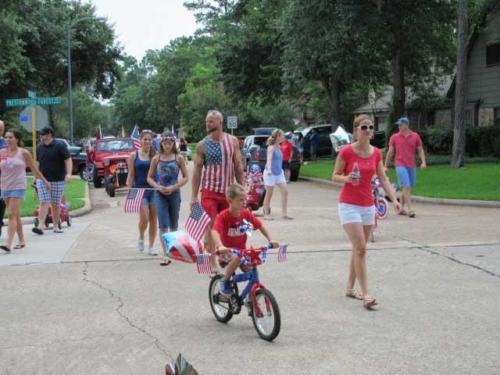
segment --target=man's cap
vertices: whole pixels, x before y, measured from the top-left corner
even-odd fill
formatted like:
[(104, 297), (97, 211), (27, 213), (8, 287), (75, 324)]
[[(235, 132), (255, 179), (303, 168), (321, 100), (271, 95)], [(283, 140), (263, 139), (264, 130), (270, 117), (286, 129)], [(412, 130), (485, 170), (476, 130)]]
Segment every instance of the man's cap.
[(410, 121), (409, 121), (408, 117), (403, 117), (399, 118), (397, 122), (396, 123), (396, 124), (401, 125), (409, 125)]
[(49, 127), (45, 127), (41, 129), (40, 134), (41, 135), (53, 134), (53, 130)]

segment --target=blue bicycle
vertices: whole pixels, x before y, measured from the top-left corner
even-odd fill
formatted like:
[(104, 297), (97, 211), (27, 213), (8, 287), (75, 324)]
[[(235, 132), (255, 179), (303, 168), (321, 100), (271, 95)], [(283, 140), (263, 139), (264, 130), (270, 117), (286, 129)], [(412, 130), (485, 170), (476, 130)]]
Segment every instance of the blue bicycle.
[[(240, 267), (243, 272), (238, 274), (233, 274), (230, 283), (233, 293), (228, 298), (220, 293), (220, 282), (223, 276), (221, 275), (216, 275), (211, 278), (209, 289), (209, 299), (211, 308), (216, 318), (219, 322), (226, 323), (236, 314), (240, 313), (243, 305), (245, 305), (252, 319), (254, 327), (261, 338), (268, 341), (274, 340), (280, 332), (281, 320), (279, 306), (273, 294), (260, 282), (257, 267), (265, 261), (267, 256), (268, 247), (263, 247), (258, 249), (247, 249), (239, 251), (242, 261)], [(239, 295), (238, 287), (238, 283), (248, 281), (243, 291)]]

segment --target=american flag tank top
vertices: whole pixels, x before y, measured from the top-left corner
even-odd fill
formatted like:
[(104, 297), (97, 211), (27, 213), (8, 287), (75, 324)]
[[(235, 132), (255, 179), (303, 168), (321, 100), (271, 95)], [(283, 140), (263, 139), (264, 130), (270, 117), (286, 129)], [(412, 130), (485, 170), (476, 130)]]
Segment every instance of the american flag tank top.
[(234, 166), (233, 162), (234, 150), (234, 146), (231, 135), (224, 133), (221, 142), (214, 142), (208, 135), (204, 140), (205, 151), (204, 164), (204, 169), (202, 179), (202, 188), (217, 193), (224, 193), (229, 185), (233, 183), (234, 177)]

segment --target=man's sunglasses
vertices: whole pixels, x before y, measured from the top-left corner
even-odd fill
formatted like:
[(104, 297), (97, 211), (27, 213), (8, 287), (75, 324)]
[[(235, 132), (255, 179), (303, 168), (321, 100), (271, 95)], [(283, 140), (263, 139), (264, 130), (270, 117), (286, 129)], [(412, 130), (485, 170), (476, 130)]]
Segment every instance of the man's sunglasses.
[(361, 125), (360, 128), (361, 130), (365, 131), (369, 129), (370, 130), (374, 130), (374, 126), (372, 125)]

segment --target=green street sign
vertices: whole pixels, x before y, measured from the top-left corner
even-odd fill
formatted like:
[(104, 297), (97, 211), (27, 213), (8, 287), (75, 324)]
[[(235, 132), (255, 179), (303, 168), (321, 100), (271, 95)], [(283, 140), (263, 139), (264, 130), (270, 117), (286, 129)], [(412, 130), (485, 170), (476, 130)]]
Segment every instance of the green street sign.
[(32, 91), (28, 91), (29, 98), (6, 99), (5, 103), (7, 107), (12, 107), (27, 106), (34, 105), (32, 106), (41, 105), (57, 105), (62, 104), (62, 99), (59, 97), (36, 97), (36, 93)]

